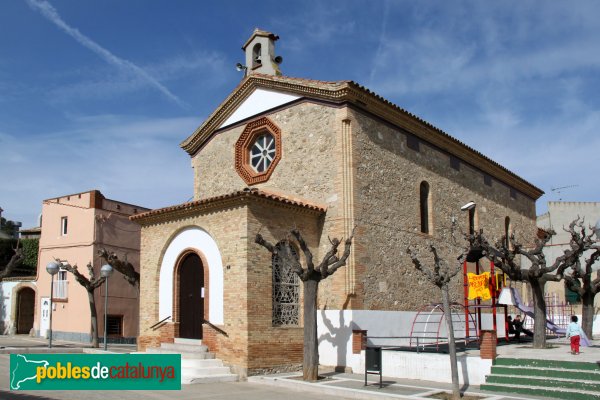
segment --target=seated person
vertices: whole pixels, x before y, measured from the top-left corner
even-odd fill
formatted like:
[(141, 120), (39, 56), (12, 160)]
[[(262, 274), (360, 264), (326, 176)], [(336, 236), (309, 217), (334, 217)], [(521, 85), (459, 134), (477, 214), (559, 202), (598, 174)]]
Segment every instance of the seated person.
[(521, 332), (525, 333), (528, 336), (533, 336), (533, 333), (529, 330), (523, 327), (523, 322), (520, 315), (516, 315), (514, 320), (513, 323), (513, 328), (515, 332), (515, 339), (520, 342), (520, 336)]
[(511, 334), (515, 334), (514, 326), (513, 323), (512, 316), (508, 315), (510, 316), (507, 316), (508, 332), (509, 336)]

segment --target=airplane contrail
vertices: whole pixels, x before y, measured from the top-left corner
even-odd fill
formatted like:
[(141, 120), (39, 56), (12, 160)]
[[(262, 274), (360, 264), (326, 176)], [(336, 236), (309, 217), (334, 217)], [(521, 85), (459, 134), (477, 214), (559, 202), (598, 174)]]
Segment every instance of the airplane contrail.
[(70, 26), (62, 19), (55, 8), (48, 1), (25, 0), (31, 8), (39, 12), (46, 18), (82, 45), (91, 50), (105, 60), (105, 61), (122, 69), (130, 71), (143, 79), (162, 93), (171, 100), (183, 108), (188, 108), (188, 105), (176, 96), (157, 80), (149, 74), (143, 69), (131, 62), (118, 57), (83, 34), (77, 29)]

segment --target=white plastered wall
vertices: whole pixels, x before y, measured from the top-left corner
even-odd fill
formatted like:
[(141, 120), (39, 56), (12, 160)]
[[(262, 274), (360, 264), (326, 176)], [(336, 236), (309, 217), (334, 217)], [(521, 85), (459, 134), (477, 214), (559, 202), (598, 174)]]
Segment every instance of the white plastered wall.
[[(366, 330), (369, 337), (368, 345), (408, 345), (412, 326), (416, 312), (358, 310), (318, 310), (318, 317), (319, 360), (321, 365), (350, 367), (356, 373), (364, 373), (364, 351), (359, 354), (352, 354), (352, 330)], [(382, 361), (383, 375), (391, 377), (426, 380), (438, 380), (444, 382), (451, 382), (451, 373), (447, 355), (398, 351), (384, 351)], [(461, 382), (467, 382), (471, 384), (480, 384), (485, 382), (485, 375), (489, 373), (491, 366), (491, 360), (483, 360), (478, 357), (468, 357), (459, 355), (459, 377)], [(483, 315), (482, 329), (491, 329), (492, 324), (491, 315)], [(498, 337), (504, 337), (504, 328), (500, 322), (504, 315), (499, 313), (498, 320)], [(383, 337), (405, 337), (396, 339), (375, 339), (374, 336)], [(440, 330), (440, 336), (446, 335), (445, 323)]]
[(298, 96), (262, 89), (256, 89), (232, 114), (219, 128), (221, 128), (235, 123), (252, 116), (256, 115), (273, 108), (286, 104), (299, 98)]
[(216, 325), (222, 325), (224, 322), (223, 307), (223, 267), (221, 255), (217, 245), (213, 238), (205, 231), (198, 227), (191, 227), (180, 232), (170, 243), (165, 253), (161, 264), (159, 286), (159, 321), (173, 315), (173, 282), (175, 265), (181, 253), (189, 249), (193, 249), (201, 253), (208, 265), (209, 273), (209, 288), (208, 292), (209, 296), (209, 310), (210, 322)]

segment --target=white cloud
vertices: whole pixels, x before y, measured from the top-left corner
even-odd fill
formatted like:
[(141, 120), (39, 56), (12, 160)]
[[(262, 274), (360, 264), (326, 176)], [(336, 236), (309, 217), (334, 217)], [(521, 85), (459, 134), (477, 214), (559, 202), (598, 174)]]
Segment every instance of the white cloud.
[(82, 45), (97, 54), (108, 63), (115, 66), (124, 71), (131, 73), (158, 90), (173, 102), (184, 108), (188, 108), (187, 104), (180, 99), (156, 79), (143, 69), (129, 61), (118, 57), (83, 34), (77, 29), (70, 26), (62, 19), (55, 8), (48, 1), (27, 0), (27, 2), (32, 9), (40, 12), (43, 16), (62, 30)]
[(9, 183), (3, 187), (1, 205), (10, 219), (21, 220), (27, 226), (35, 225), (35, 216), (41, 211), (41, 201), (47, 198), (99, 188), (106, 197), (152, 208), (161, 207), (186, 201), (192, 196), (193, 178), (189, 157), (177, 144), (196, 128), (199, 118), (151, 118), (111, 115), (72, 117), (71, 130), (58, 132), (40, 132), (30, 135), (0, 133), (0, 171), (10, 171)]

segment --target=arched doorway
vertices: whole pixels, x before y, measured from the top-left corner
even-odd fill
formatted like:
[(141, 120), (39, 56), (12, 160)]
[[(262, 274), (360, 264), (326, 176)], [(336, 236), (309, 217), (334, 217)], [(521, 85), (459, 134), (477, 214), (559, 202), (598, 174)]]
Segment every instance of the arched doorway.
[(178, 280), (179, 328), (179, 337), (183, 338), (202, 339), (202, 325), (204, 318), (204, 277), (202, 261), (196, 253), (190, 253), (184, 256), (178, 269)]
[(16, 334), (28, 334), (33, 327), (35, 299), (35, 291), (30, 288), (26, 287), (17, 292), (17, 297)]

